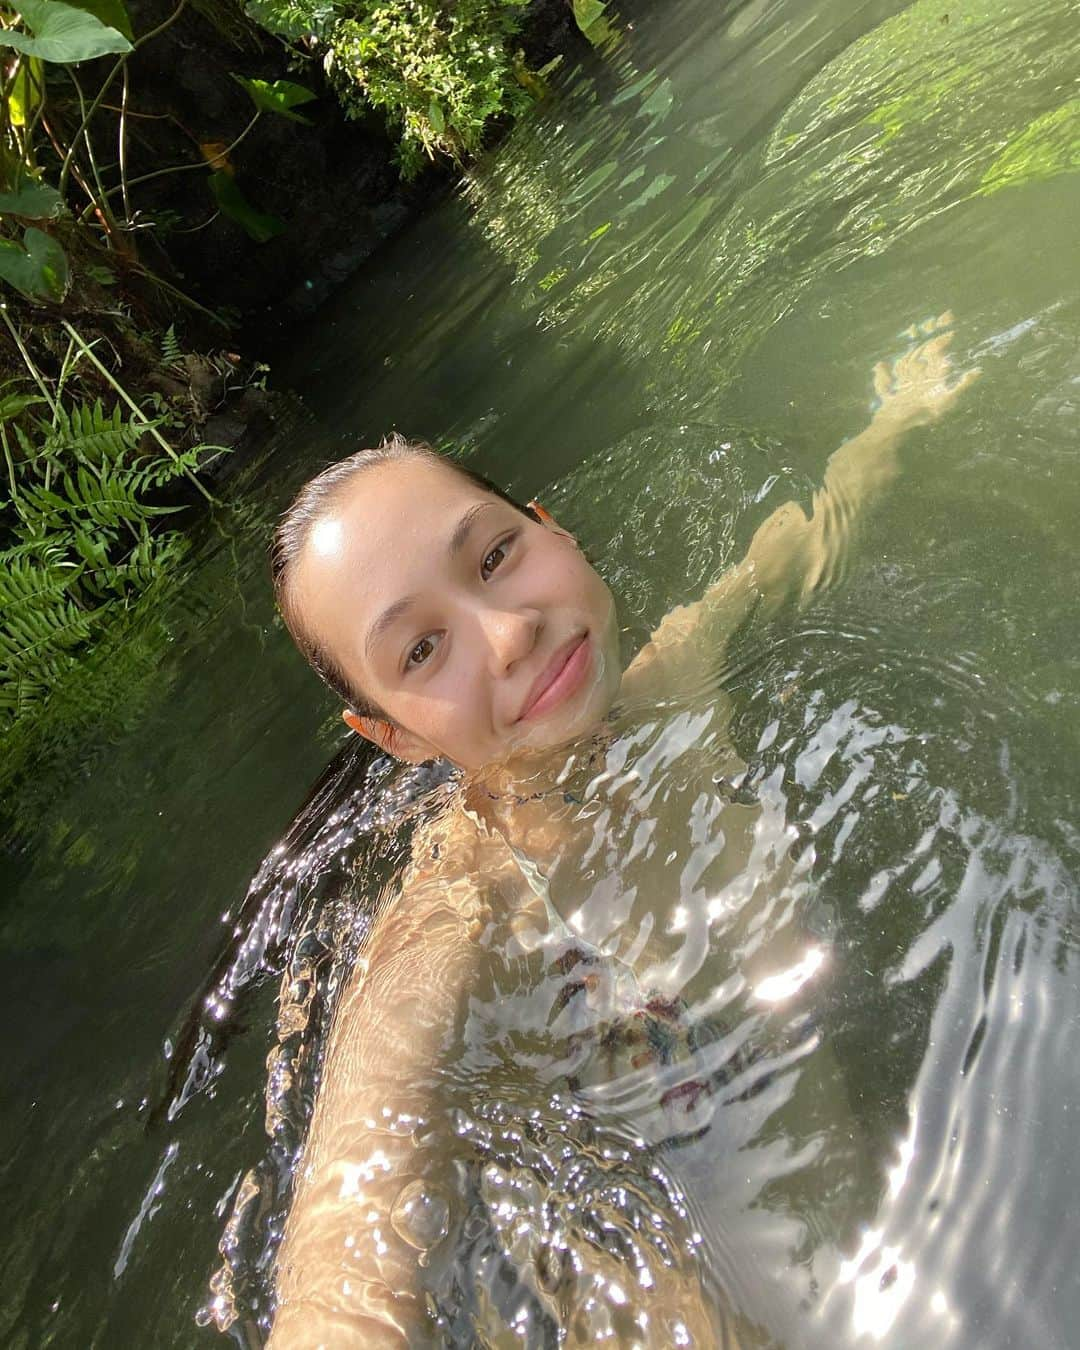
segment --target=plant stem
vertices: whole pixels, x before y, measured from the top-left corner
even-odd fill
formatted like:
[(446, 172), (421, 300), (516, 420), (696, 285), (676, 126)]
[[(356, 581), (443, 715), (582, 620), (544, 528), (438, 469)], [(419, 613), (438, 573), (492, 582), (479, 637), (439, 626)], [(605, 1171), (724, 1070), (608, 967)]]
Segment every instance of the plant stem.
[(95, 98), (84, 113), (82, 122), (71, 141), (61, 165), (58, 188), (62, 196), (65, 192), (68, 177), (72, 170), (72, 162), (79, 142), (90, 120), (97, 110), (113, 80), (125, 63), (127, 57), (121, 57), (106, 77)]
[[(126, 63), (128, 54), (124, 54), (114, 65), (85, 114), (81, 125), (72, 141), (61, 167), (59, 185), (59, 190), (63, 195), (75, 148), (90, 119), (95, 115), (114, 79)], [(133, 50), (137, 50), (162, 32), (178, 19), (187, 5), (188, 0), (181, 0), (172, 14), (156, 27), (140, 37), (133, 45)]]
[[(146, 429), (173, 460), (179, 463), (179, 458), (175, 451), (151, 420), (135, 402), (115, 377), (98, 358), (91, 348), (66, 320), (61, 320), (61, 325), (82, 352), (99, 371), (132, 411), (145, 425)], [(185, 468), (183, 472), (209, 503), (216, 504), (216, 500), (190, 469)]]
[(39, 84), (38, 77), (35, 73), (32, 62), (28, 62), (26, 69), (29, 86), (35, 90), (37, 101), (29, 123), (24, 129), (25, 141), (25, 157), (28, 164), (35, 165), (36, 159), (34, 152), (33, 138), (38, 124), (44, 116), (46, 104), (44, 76), (42, 70)]
[(56, 396), (58, 403), (62, 396), (63, 390), (69, 374), (73, 366), (72, 355), (75, 349), (75, 343), (69, 339), (69, 344), (62, 364), (61, 369), (56, 386)]
[[(102, 211), (99, 204), (103, 204), (105, 200), (105, 191), (94, 153), (86, 116), (86, 102), (81, 86), (73, 68), (68, 67), (68, 73), (77, 92), (80, 110), (83, 114), (82, 135), (86, 148), (88, 160), (96, 187), (98, 196), (94, 204), (98, 208), (106, 229), (106, 235), (110, 245), (113, 231), (111, 227), (114, 223), (111, 211), (106, 208)], [(126, 64), (123, 72), (126, 79)]]
[(165, 280), (150, 269), (136, 261), (136, 267), (151, 284), (174, 296), (181, 302), (192, 309), (203, 314), (220, 327), (228, 331), (230, 327), (229, 323), (216, 313), (189, 296), (179, 288)]
[(25, 365), (44, 396), (54, 417), (56, 416), (57, 406), (45, 380), (33, 361), (16, 327), (7, 311), (6, 305), (0, 305), (0, 314), (12, 337), (19, 351)]
[(131, 218), (131, 207), (126, 176), (126, 122), (129, 87), (129, 77), (128, 68), (125, 63), (123, 72), (120, 115), (118, 137), (118, 155), (125, 219), (130, 222)]
[(181, 0), (175, 11), (156, 27), (139, 37), (133, 44), (133, 49), (137, 50), (171, 26), (180, 16), (189, 0)]
[[(130, 180), (126, 186), (130, 187), (176, 173), (195, 170), (205, 170), (210, 166), (207, 161), (203, 160), (192, 164), (168, 166)], [(262, 110), (259, 110), (237, 137), (224, 151), (214, 157), (215, 161), (224, 160), (238, 147), (251, 131), (262, 115)], [(118, 185), (103, 195), (107, 197), (115, 195), (123, 185)]]
[[(88, 205), (84, 210), (83, 214), (90, 212), (96, 213), (102, 223), (104, 229), (108, 232), (108, 228), (96, 199), (94, 193), (86, 182), (77, 165), (72, 165), (71, 174), (85, 194), (88, 200)], [(59, 142), (48, 121), (42, 118), (42, 124), (58, 157), (63, 153)]]
[(14, 466), (6, 431), (6, 427), (0, 422), (0, 441), (2, 441), (4, 455), (8, 471), (11, 488), (11, 500), (13, 504), (18, 500), (18, 489)]

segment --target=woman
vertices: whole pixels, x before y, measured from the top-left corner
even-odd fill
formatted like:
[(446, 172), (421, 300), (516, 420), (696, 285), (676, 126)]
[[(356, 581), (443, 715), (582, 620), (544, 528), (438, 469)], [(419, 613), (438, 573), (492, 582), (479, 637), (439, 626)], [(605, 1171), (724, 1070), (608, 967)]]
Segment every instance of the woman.
[[(608, 765), (627, 710), (667, 698), (756, 610), (814, 594), (838, 577), (854, 521), (894, 476), (902, 433), (943, 414), (979, 372), (949, 381), (947, 314), (935, 334), (874, 377), (879, 406), (868, 429), (833, 454), (809, 518), (794, 502), (781, 507), (756, 531), (746, 556), (695, 603), (672, 611), (622, 672), (614, 600), (573, 539), (535, 503), (523, 509), (461, 468), (397, 437), (333, 466), (307, 485), (283, 520), (275, 544), (275, 580), (280, 609), (299, 647), (346, 703), (349, 726), (390, 754), (414, 763), (444, 757), (463, 772), (446, 808), (415, 835), (411, 861), (393, 894), (384, 897), (366, 948), (336, 1010), (295, 1197), (279, 1256), (273, 1346), (406, 1345), (437, 1336), (437, 1308), (425, 1293), (432, 1254), (457, 1228), (447, 1171), (456, 1145), (425, 1130), (433, 1097), (448, 1078), (462, 1084), (459, 1016), (494, 951), (527, 961), (541, 947), (558, 978), (538, 1024), (565, 1031), (570, 1086), (602, 1094), (605, 1057), (618, 1052), (657, 1086), (633, 1127), (672, 1142), (707, 1130), (715, 1065), (699, 1072), (686, 1015), (695, 973), (663, 937), (674, 925), (708, 924), (695, 912), (645, 928), (637, 947), (599, 960), (600, 944), (582, 939), (585, 905), (570, 915), (559, 899), (564, 880), (591, 875), (597, 840), (575, 813), (588, 781)], [(536, 1294), (569, 1345), (609, 1336), (622, 1345), (722, 1344), (725, 1322), (716, 1292), (700, 1281), (690, 1240), (678, 1248), (641, 1239), (633, 1249), (638, 1295), (626, 1293), (626, 1269), (600, 1239), (582, 1243), (590, 1258), (549, 1273), (556, 1242), (520, 1223), (506, 1239), (516, 1263), (537, 1271)], [(754, 878), (761, 808), (745, 809), (742, 824), (729, 830), (724, 865), (728, 878)], [(514, 1313), (482, 1288), (476, 1298), (481, 1335), (514, 1344)], [(738, 976), (754, 987), (782, 962), (786, 929), (776, 941), (748, 948)], [(661, 897), (667, 884), (663, 848), (644, 849), (635, 888)], [(772, 885), (793, 875), (787, 840)], [(499, 1187), (482, 1168), (479, 1186)]]

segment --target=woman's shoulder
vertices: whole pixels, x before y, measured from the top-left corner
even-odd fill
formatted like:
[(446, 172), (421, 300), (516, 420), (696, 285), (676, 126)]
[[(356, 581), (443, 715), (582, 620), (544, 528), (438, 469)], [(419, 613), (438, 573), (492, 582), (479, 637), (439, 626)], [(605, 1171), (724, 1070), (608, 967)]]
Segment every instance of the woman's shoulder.
[(506, 850), (502, 839), (490, 829), (487, 820), (475, 810), (466, 791), (459, 784), (435, 810), (421, 820), (413, 834), (410, 857), (402, 877), (402, 892), (410, 892), (419, 887), (427, 889), (452, 886), (457, 890), (467, 887), (482, 893), (496, 882), (506, 863)]
[(701, 620), (700, 601), (690, 604), (677, 606), (668, 612), (646, 642), (638, 651), (624, 673), (620, 692), (624, 697), (660, 697), (667, 693), (673, 677), (681, 667), (692, 638), (696, 635)]

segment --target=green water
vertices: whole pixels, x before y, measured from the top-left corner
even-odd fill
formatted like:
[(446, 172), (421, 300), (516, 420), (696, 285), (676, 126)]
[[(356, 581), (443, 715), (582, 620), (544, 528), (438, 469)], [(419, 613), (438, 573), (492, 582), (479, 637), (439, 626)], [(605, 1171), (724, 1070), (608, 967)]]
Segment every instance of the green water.
[[(956, 367), (981, 366), (983, 376), (949, 418), (905, 441), (902, 474), (855, 540), (844, 586), (741, 632), (685, 699), (639, 724), (625, 752), (640, 781), (686, 809), (671, 838), (674, 895), (721, 897), (726, 880), (682, 881), (695, 849), (722, 868), (724, 830), (703, 826), (729, 742), (749, 767), (742, 787), (801, 864), (765, 928), (795, 925), (829, 960), (761, 1034), (761, 1076), (717, 1101), (708, 1132), (663, 1160), (700, 1234), (700, 1285), (764, 1344), (1068, 1347), (1080, 1314), (1075, 1266), (1077, 945), (1080, 611), (1074, 564), (1080, 485), (1080, 6), (1069, 3), (685, 3), (628, 8), (621, 47), (555, 78), (556, 96), (469, 176), (460, 195), (398, 240), (283, 351), (275, 367), (306, 399), (313, 425), (283, 429), (246, 487), (245, 512), (211, 540), (169, 622), (174, 638), (127, 737), (50, 793), (39, 839), (3, 861), (0, 948), (6, 1039), (2, 1341), (11, 1346), (211, 1343), (211, 1285), (226, 1224), (237, 1342), (257, 1344), (271, 1292), (266, 1275), (310, 1101), (284, 1093), (271, 1139), (266, 1133), (266, 1074), (281, 970), (316, 972), (314, 1051), (363, 924), (363, 901), (404, 856), (401, 826), (429, 781), (346, 757), (281, 850), (274, 847), (338, 744), (331, 708), (271, 617), (262, 549), (269, 522), (311, 470), (392, 428), (465, 447), (479, 467), (524, 497), (537, 493), (572, 527), (619, 597), (630, 645), (743, 552), (758, 523), (790, 496), (808, 505), (829, 453), (868, 422), (873, 364), (902, 352), (908, 325), (952, 308)], [(695, 994), (734, 1036), (753, 1019), (736, 981), (743, 935), (719, 920), (703, 940)], [(488, 1000), (475, 1003), (470, 1043), (512, 1049), (527, 1032), (522, 971), (501, 972), (493, 952)], [(601, 938), (630, 934), (672, 902), (659, 896), (600, 913)], [(630, 873), (614, 775), (607, 788), (612, 876)], [(478, 1079), (497, 1113), (531, 1100), (526, 1073), (509, 1087)], [(477, 1246), (444, 1256), (442, 1275), (488, 1271)], [(631, 1083), (615, 1078), (618, 1120), (648, 1115)], [(538, 1160), (490, 1143), (503, 1167), (542, 1174)], [(467, 1344), (468, 1299), (445, 1312)], [(556, 1336), (534, 1308), (533, 1344)], [(235, 1208), (249, 1169), (258, 1202)]]

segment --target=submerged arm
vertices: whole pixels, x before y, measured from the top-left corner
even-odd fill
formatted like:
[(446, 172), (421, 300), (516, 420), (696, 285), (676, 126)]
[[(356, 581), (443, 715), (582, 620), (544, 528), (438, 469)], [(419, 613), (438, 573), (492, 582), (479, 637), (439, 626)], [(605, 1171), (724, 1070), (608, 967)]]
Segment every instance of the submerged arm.
[[(809, 517), (795, 501), (782, 505), (756, 530), (744, 559), (714, 582), (698, 602), (676, 609), (666, 616), (627, 673), (644, 668), (668, 649), (678, 648), (708, 620), (710, 630), (731, 633), (753, 609), (774, 606), (793, 596), (801, 600), (835, 581), (840, 574), (853, 525), (864, 510), (881, 494), (898, 473), (897, 448), (908, 429), (936, 420), (979, 375), (972, 369), (951, 383), (947, 348), (953, 334), (948, 330), (922, 343), (891, 365), (882, 361), (874, 370), (875, 392), (881, 402), (868, 428), (836, 450), (829, 459), (821, 488), (815, 493)], [(953, 322), (948, 313), (937, 321), (938, 328)]]
[[(373, 1349), (409, 1347), (423, 1331), (426, 1318), (418, 1278), (419, 1252), (390, 1217), (405, 1185), (420, 1178), (424, 1160), (414, 1138), (418, 1119), (426, 1116), (442, 1044), (453, 1025), (475, 963), (476, 939), (487, 913), (468, 867), (447, 885), (444, 874), (407, 878), (400, 898), (378, 921), (361, 965), (337, 1009), (312, 1122), (276, 1272), (277, 1309), (270, 1350), (303, 1350), (316, 1345), (362, 1344)], [(445, 862), (450, 851), (444, 840), (440, 848)]]

